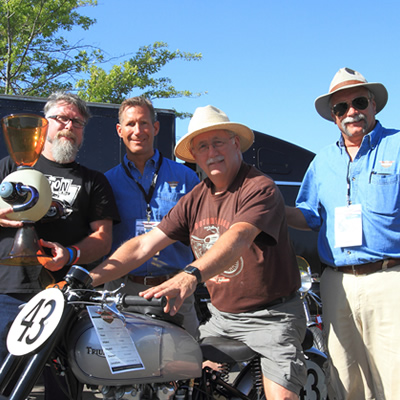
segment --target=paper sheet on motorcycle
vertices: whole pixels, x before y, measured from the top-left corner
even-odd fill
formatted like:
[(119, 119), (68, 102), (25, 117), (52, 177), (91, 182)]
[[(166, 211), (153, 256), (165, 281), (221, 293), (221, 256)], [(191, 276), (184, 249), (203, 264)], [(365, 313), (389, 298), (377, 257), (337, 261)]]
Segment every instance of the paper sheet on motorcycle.
[(142, 370), (145, 368), (141, 358), (127, 328), (125, 326), (123, 322), (111, 313), (104, 311), (100, 306), (87, 306), (88, 313), (94, 326), (108, 364), (113, 374), (131, 371)]
[(23, 308), (17, 316), (11, 327), (7, 337), (7, 347), (9, 352), (16, 356), (24, 355), (32, 352), (38, 348), (51, 336), (61, 320), (64, 308), (64, 297), (61, 291), (56, 288), (52, 288), (43, 291), (34, 296)]

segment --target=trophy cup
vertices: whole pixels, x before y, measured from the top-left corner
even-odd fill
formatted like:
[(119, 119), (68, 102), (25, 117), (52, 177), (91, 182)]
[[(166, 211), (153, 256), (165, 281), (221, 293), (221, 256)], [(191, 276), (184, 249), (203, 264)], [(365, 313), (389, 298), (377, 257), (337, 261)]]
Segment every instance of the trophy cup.
[(6, 176), (0, 186), (0, 210), (12, 206), (14, 212), (8, 214), (7, 218), (23, 222), (22, 227), (18, 228), (12, 248), (8, 255), (0, 260), (0, 265), (28, 266), (45, 265), (51, 258), (44, 251), (40, 244), (35, 230), (34, 223), (42, 218), (50, 208), (52, 197), (51, 189), (47, 179), (42, 173), (32, 168), (38, 159), (45, 143), (48, 125), (48, 121), (43, 117), (32, 114), (13, 114), (0, 119), (5, 140), (9, 154), (18, 167), (16, 171)]

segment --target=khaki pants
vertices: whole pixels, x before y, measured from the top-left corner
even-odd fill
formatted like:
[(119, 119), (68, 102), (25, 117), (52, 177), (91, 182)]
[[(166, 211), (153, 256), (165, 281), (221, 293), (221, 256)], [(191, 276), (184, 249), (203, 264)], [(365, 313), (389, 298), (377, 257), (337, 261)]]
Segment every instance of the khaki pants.
[(400, 347), (399, 343), (400, 331), (400, 265), (383, 271), (379, 271), (368, 275), (356, 276), (335, 271), (329, 268), (325, 270), (321, 278), (321, 293), (323, 305), (323, 316), (325, 332), (329, 352), (332, 362), (331, 375), (332, 383), (336, 391), (338, 399), (364, 400), (368, 399), (385, 400), (391, 400), (400, 399)]
[[(198, 337), (198, 330), (199, 322), (197, 316), (196, 310), (194, 304), (194, 295), (192, 295), (184, 300), (183, 306), (179, 309), (178, 313), (184, 316), (183, 326), (187, 332), (189, 332), (197, 341)], [(144, 285), (130, 281), (127, 276), (122, 277), (122, 278), (109, 282), (104, 285), (105, 289), (110, 290), (114, 290), (119, 287), (122, 282), (126, 285), (119, 293), (126, 293), (130, 295), (138, 295), (139, 292), (146, 290), (149, 286)]]

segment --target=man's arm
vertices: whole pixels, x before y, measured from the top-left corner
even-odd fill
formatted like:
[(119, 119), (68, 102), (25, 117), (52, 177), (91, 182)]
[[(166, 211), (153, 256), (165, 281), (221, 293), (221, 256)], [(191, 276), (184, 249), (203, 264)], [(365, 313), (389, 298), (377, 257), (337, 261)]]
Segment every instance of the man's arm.
[(171, 239), (156, 227), (147, 233), (133, 238), (121, 245), (111, 256), (90, 272), (90, 274), (93, 279), (93, 286), (97, 286), (109, 281), (114, 280), (123, 276), (142, 265), (146, 261), (163, 249), (176, 241)]
[[(252, 244), (257, 236), (262, 231), (249, 223), (242, 222), (233, 225), (229, 230), (222, 234), (210, 249), (200, 258), (196, 260), (191, 264), (200, 270), (203, 282), (219, 274), (235, 263), (243, 253), (245, 249), (248, 249)], [(178, 274), (169, 280), (158, 286), (149, 289), (141, 293), (145, 298), (158, 297), (165, 296), (176, 299), (173, 308), (168, 303), (164, 311), (175, 315), (183, 303), (184, 299), (191, 295), (195, 291), (197, 284), (197, 280), (195, 276), (183, 272)]]
[(80, 250), (81, 254), (79, 262), (83, 264), (87, 264), (93, 262), (106, 255), (110, 252), (112, 243), (112, 235), (113, 221), (111, 219), (95, 221), (90, 224), (92, 233), (85, 238), (81, 241), (75, 244)]
[[(76, 264), (88, 264), (97, 260), (109, 253), (112, 241), (112, 229), (113, 221), (108, 219), (106, 220), (100, 220), (90, 223), (92, 233), (79, 242), (74, 244), (80, 251), (80, 256)], [(70, 258), (70, 254), (67, 248), (56, 242), (41, 240), (42, 247), (43, 246), (51, 249), (53, 257), (52, 261), (46, 262), (45, 267), (51, 271), (56, 271), (68, 264)]]
[(300, 230), (311, 230), (308, 225), (306, 220), (301, 210), (295, 207), (293, 207), (285, 206), (286, 216), (287, 220), (287, 224), (291, 227)]

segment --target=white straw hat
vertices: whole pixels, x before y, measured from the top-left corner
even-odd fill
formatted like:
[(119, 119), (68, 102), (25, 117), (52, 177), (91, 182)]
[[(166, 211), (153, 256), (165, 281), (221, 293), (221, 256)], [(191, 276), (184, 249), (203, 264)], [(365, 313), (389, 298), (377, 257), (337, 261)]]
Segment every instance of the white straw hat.
[(210, 131), (220, 129), (232, 131), (239, 137), (240, 141), (241, 151), (244, 152), (250, 148), (254, 141), (254, 134), (252, 130), (246, 126), (242, 124), (231, 122), (226, 114), (219, 109), (210, 105), (203, 107), (198, 107), (195, 111), (190, 121), (188, 129), (188, 133), (179, 140), (175, 148), (175, 156), (187, 162), (194, 162), (195, 160), (190, 151), (191, 141), (199, 134)]
[(331, 114), (330, 96), (334, 93), (343, 90), (355, 87), (362, 86), (367, 88), (374, 94), (376, 106), (376, 113), (379, 113), (383, 109), (387, 102), (388, 98), (388, 93), (384, 85), (380, 83), (368, 83), (364, 76), (358, 72), (349, 68), (341, 68), (335, 75), (329, 87), (329, 93), (318, 97), (315, 101), (315, 106), (318, 113), (324, 118), (328, 120), (334, 121)]

